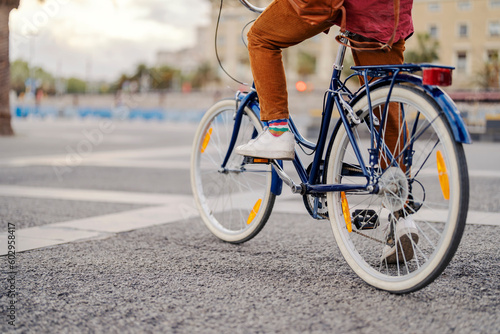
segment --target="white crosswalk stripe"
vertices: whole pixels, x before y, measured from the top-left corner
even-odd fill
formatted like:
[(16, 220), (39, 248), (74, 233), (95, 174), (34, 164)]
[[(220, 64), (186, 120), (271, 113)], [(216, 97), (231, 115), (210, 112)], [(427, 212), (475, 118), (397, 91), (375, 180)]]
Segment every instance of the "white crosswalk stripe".
[[(34, 198), (120, 203), (152, 205), (151, 207), (63, 222), (58, 222), (46, 225), (18, 230), (16, 233), (19, 244), (16, 251), (23, 251), (77, 241), (90, 239), (110, 237), (116, 233), (170, 223), (180, 223), (185, 220), (199, 216), (192, 196), (188, 195), (158, 194), (94, 190), (47, 188), (0, 185), (0, 196)], [(290, 213), (307, 215), (299, 196), (283, 194), (278, 199), (273, 211), (277, 213)], [(467, 224), (500, 226), (500, 213), (482, 212), (471, 211), (468, 216)], [(0, 255), (7, 254), (7, 233), (3, 231), (0, 235)]]

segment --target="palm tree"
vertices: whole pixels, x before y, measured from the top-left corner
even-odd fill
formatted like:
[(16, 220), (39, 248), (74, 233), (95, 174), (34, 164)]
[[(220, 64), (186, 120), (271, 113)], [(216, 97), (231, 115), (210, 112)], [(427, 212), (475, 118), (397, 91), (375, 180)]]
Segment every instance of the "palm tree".
[(0, 0), (0, 135), (13, 135), (13, 132), (11, 124), (11, 117), (9, 100), (10, 82), (9, 44), (9, 15), (12, 9), (17, 8), (19, 5), (20, 0)]

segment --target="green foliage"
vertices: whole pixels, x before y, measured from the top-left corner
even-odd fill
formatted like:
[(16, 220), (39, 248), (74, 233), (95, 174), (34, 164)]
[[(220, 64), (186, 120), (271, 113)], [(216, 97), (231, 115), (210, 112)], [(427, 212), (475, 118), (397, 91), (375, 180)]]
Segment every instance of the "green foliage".
[(194, 71), (183, 77), (180, 70), (168, 66), (150, 67), (143, 64), (138, 65), (132, 75), (123, 74), (115, 83), (109, 87), (109, 91), (126, 90), (133, 92), (146, 88), (148, 90), (163, 90), (180, 89), (183, 84), (188, 84), (190, 87), (199, 89), (214, 81), (218, 80), (216, 72), (209, 63), (203, 63)]
[(55, 79), (51, 74), (47, 72), (43, 69), (39, 67), (30, 68), (27, 62), (22, 60), (16, 60), (10, 64), (11, 78), (11, 89), (15, 91), (18, 95), (19, 94), (26, 91), (26, 87), (25, 85), (28, 78), (34, 78), (37, 82), (37, 89), (42, 89), (46, 93), (51, 94), (55, 94)]
[(435, 39), (431, 37), (428, 33), (420, 33), (416, 35), (418, 44), (417, 50), (408, 50), (405, 54), (405, 62), (412, 63), (430, 63), (435, 61), (439, 59), (438, 51), (439, 49), (439, 42)]
[(86, 92), (87, 85), (86, 82), (80, 79), (72, 77), (68, 79), (66, 83), (67, 87), (67, 93), (74, 94), (81, 94)]
[(43, 69), (39, 67), (35, 67), (34, 69), (33, 67), (33, 75), (35, 79), (39, 81), (40, 86), (37, 88), (41, 88), (45, 93), (53, 95), (56, 92), (55, 87), (55, 79), (51, 74), (47, 72)]
[(149, 73), (151, 77), (151, 89), (169, 89), (174, 88), (174, 81), (176, 78), (180, 78), (180, 71), (172, 68), (168, 66), (160, 66), (162, 67), (150, 68)]
[(30, 74), (30, 70), (27, 62), (20, 60), (16, 60), (10, 64), (11, 82), (11, 89), (15, 91), (19, 95), (20, 93), (25, 91), (25, 83)]
[(110, 90), (113, 91), (122, 90), (137, 91), (144, 85), (148, 86), (147, 89), (169, 89), (173, 88), (175, 79), (180, 77), (180, 71), (167, 66), (155, 67), (148, 67), (143, 64), (139, 64), (132, 75), (122, 74), (118, 80), (111, 86)]
[(68, 79), (61, 78), (57, 79), (50, 73), (39, 67), (30, 68), (29, 64), (23, 60), (17, 60), (11, 63), (11, 89), (15, 91), (18, 95), (26, 91), (26, 81), (30, 78), (34, 78), (37, 82), (37, 89), (43, 89), (44, 93), (51, 95), (56, 94), (57, 90), (72, 94), (82, 94), (90, 91), (102, 94), (113, 93), (119, 90), (123, 90), (134, 92), (145, 90), (161, 90), (180, 89), (182, 84), (186, 83), (191, 87), (200, 89), (211, 82), (218, 80), (216, 72), (208, 63), (203, 63), (192, 73), (184, 77), (179, 70), (168, 66), (150, 67), (144, 64), (138, 64), (132, 74), (123, 74), (113, 83), (87, 83), (81, 79), (73, 77)]
[(475, 82), (481, 89), (486, 90), (496, 89), (500, 88), (500, 62), (497, 55), (495, 58), (491, 59), (483, 64), (482, 68), (476, 73), (476, 77)]
[(208, 84), (209, 82), (217, 80), (217, 76), (214, 70), (208, 62), (201, 64), (198, 68), (194, 73), (190, 79), (193, 88), (200, 88)]

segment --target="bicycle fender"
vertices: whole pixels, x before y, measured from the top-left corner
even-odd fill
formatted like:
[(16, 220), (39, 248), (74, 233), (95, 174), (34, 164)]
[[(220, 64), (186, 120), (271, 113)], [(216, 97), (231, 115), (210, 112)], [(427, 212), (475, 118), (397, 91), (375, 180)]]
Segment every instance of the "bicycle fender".
[(443, 110), (451, 126), (456, 141), (460, 143), (468, 144), (472, 144), (472, 140), (465, 123), (456, 105), (453, 101), (448, 94), (438, 87), (427, 86), (432, 95)]
[[(458, 108), (449, 95), (437, 86), (430, 86), (422, 84), (422, 78), (414, 75), (403, 74), (399, 74), (396, 79), (396, 82), (408, 82), (423, 89), (427, 94), (433, 98), (443, 111), (446, 117), (451, 129), (456, 142), (467, 144), (472, 144), (472, 140), (465, 123)], [(376, 84), (381, 83), (389, 82), (393, 81), (391, 77), (386, 77), (376, 82)]]

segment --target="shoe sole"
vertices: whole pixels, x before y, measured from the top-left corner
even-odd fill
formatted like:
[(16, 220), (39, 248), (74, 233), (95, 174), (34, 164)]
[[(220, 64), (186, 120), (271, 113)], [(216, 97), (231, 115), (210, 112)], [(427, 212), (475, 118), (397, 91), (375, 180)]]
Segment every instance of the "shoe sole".
[(399, 237), (399, 241), (397, 243), (397, 247), (393, 248), (398, 251), (394, 251), (390, 254), (384, 259), (388, 264), (396, 264), (397, 262), (402, 263), (406, 262), (410, 260), (414, 257), (414, 250), (413, 245), (417, 244), (419, 239), (418, 234), (414, 233), (404, 234)]
[(291, 154), (288, 152), (265, 152), (265, 154), (257, 155), (250, 152), (247, 152), (243, 150), (236, 150), (236, 153), (240, 155), (252, 157), (257, 158), (273, 159), (280, 160), (294, 160), (295, 156), (295, 152), (291, 152)]

